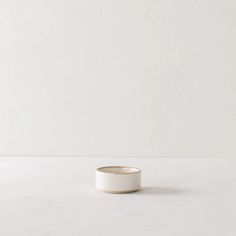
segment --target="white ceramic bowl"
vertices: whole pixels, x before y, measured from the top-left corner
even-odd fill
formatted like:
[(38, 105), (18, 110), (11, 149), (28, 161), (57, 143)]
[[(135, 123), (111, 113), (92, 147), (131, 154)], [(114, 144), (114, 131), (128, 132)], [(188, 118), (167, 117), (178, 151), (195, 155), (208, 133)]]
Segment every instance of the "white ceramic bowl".
[(103, 191), (111, 193), (127, 193), (134, 192), (139, 190), (141, 186), (141, 170), (133, 167), (123, 166), (104, 166), (106, 167), (101, 167), (96, 169), (96, 188), (97, 188)]

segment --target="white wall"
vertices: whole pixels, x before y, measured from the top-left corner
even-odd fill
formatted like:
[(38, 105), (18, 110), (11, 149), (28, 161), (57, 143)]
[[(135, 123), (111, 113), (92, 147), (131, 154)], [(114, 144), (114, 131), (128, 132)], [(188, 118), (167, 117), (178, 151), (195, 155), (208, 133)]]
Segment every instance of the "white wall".
[(54, 155), (119, 156), (236, 156), (236, 2), (231, 0), (81, 0), (0, 0), (0, 155)]

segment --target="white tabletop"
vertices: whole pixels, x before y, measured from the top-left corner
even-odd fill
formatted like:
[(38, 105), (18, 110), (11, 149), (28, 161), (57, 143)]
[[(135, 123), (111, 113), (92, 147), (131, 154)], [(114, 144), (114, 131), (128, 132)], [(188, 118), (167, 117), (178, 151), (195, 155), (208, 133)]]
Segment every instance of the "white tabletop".
[[(180, 236), (219, 235), (236, 236), (236, 159), (192, 158), (61, 158), (11, 158), (0, 158), (0, 236), (84, 236), (88, 235), (103, 236), (125, 236), (174, 235)], [(131, 165), (143, 169), (143, 190), (139, 192), (130, 194), (106, 194), (95, 189), (94, 172), (96, 166), (111, 165)]]

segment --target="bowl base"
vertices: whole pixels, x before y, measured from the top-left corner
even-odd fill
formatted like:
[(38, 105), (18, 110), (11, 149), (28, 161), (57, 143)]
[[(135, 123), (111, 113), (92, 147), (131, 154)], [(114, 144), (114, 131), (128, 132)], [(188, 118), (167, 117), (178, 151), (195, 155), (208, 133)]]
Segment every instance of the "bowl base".
[(100, 190), (107, 193), (116, 194), (120, 194), (131, 193), (139, 191), (140, 189), (126, 190), (109, 190), (97, 188)]

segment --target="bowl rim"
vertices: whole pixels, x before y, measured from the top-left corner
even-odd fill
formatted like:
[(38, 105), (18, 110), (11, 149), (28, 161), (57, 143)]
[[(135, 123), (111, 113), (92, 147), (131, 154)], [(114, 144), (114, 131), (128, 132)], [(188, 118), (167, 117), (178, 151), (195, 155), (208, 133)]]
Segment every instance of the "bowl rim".
[[(115, 165), (111, 166), (104, 166), (96, 168), (96, 171), (106, 174), (110, 174), (123, 175), (127, 175), (141, 173), (141, 169), (135, 167), (120, 165)], [(108, 172), (102, 170), (108, 168), (123, 168), (131, 169), (135, 170), (127, 173)]]

